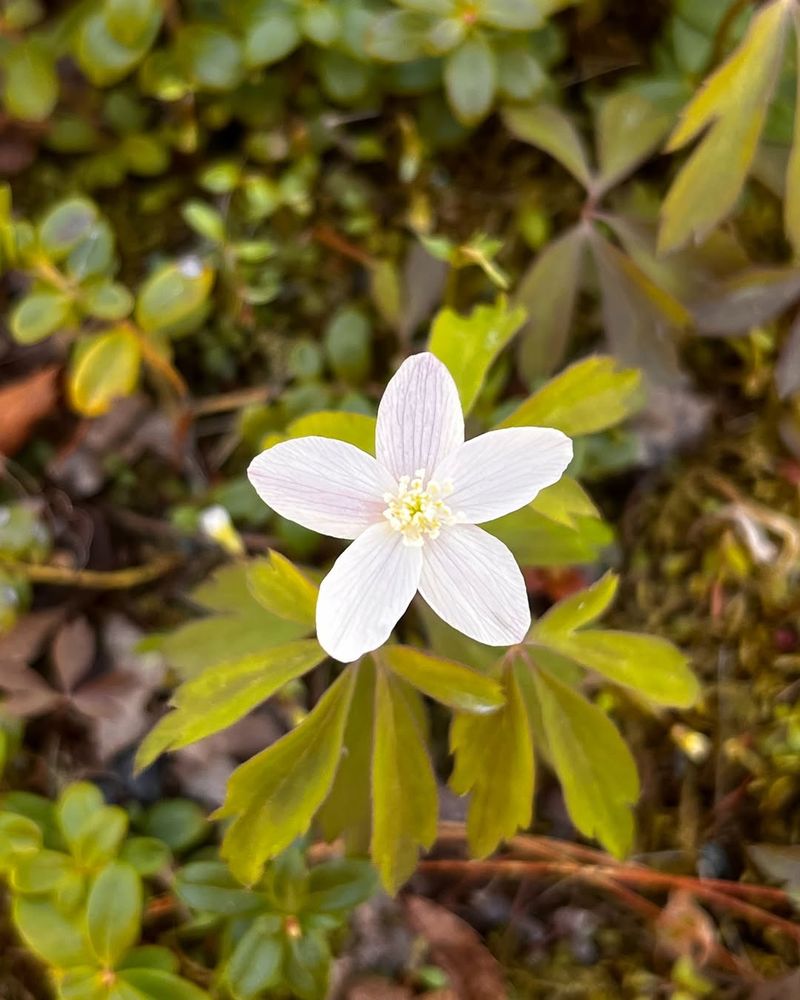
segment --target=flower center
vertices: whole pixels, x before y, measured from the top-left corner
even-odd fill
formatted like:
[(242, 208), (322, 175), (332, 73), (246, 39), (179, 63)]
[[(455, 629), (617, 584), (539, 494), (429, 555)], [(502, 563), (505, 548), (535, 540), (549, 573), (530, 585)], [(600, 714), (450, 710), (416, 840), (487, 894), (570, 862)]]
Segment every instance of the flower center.
[(425, 469), (419, 469), (412, 476), (404, 476), (399, 479), (395, 492), (387, 492), (382, 496), (387, 505), (383, 515), (394, 529), (402, 533), (404, 545), (418, 547), (423, 545), (426, 537), (436, 538), (442, 527), (461, 521), (461, 516), (453, 511), (443, 500), (453, 492), (453, 484), (448, 481), (440, 483), (432, 481), (425, 483)]

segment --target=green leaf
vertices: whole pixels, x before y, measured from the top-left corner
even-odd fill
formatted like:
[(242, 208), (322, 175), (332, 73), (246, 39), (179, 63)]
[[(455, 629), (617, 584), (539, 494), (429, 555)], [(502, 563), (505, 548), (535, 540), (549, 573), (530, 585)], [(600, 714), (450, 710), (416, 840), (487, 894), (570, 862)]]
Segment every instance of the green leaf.
[(103, 14), (108, 32), (121, 46), (135, 46), (146, 32), (154, 16), (157, 12), (157, 0), (103, 0)]
[(449, 55), (445, 61), (444, 78), (449, 103), (459, 121), (466, 125), (473, 125), (485, 117), (492, 108), (497, 84), (497, 65), (491, 48), (483, 35), (473, 34)]
[(223, 215), (215, 208), (201, 200), (192, 199), (182, 205), (181, 214), (185, 222), (198, 233), (214, 243), (224, 243), (226, 236), (226, 224)]
[(76, 352), (69, 369), (67, 387), (72, 407), (79, 412), (90, 417), (100, 416), (108, 412), (115, 401), (131, 394), (138, 383), (141, 360), (141, 348), (136, 335), (126, 327), (120, 327), (104, 333), (99, 334), (84, 342), (81, 349)]
[(378, 670), (376, 682), (374, 745), (372, 769), (372, 800), (373, 806), (371, 855), (387, 891), (394, 893), (411, 874), (416, 866), (419, 848), (429, 848), (436, 838), (438, 803), (436, 781), (420, 727), (405, 684), (384, 670)]
[(71, 302), (69, 297), (59, 292), (34, 292), (21, 300), (11, 313), (10, 320), (11, 333), (17, 342), (26, 345), (38, 342), (49, 336), (65, 324), (70, 312)]
[(790, 5), (783, 0), (761, 7), (753, 17), (747, 35), (733, 54), (704, 84), (683, 112), (680, 123), (670, 138), (667, 151), (676, 151), (707, 128), (707, 133), (676, 177), (663, 204), (658, 249), (663, 253), (676, 250), (693, 239), (698, 242), (734, 208), (753, 161), (781, 65)]
[(632, 845), (634, 826), (632, 807), (639, 795), (639, 782), (635, 763), (628, 748), (613, 724), (602, 711), (541, 667), (533, 675), (551, 760), (563, 789), (567, 809), (578, 830), (586, 836), (597, 839), (615, 856), (623, 857)]
[(286, 942), (286, 954), (284, 968), (285, 983), (292, 995), (302, 1000), (317, 1000), (327, 994), (328, 981), (331, 956), (326, 937), (318, 932), (308, 931), (299, 937), (287, 937)]
[(493, 306), (479, 305), (468, 316), (464, 316), (449, 308), (441, 309), (434, 319), (427, 348), (447, 366), (457, 385), (463, 410), (467, 414), (472, 409), (494, 360), (518, 330), (525, 319), (525, 311), (520, 308), (510, 309), (505, 298), (499, 298)]
[(549, 374), (561, 364), (565, 355), (585, 258), (586, 230), (582, 227), (574, 227), (542, 250), (521, 279), (513, 300), (525, 309), (527, 318), (520, 344), (520, 365), (523, 373), (529, 382)]
[(494, 711), (504, 703), (504, 696), (497, 681), (455, 661), (438, 657), (409, 646), (390, 645), (381, 650), (380, 659), (395, 674), (429, 697), (459, 711), (482, 714)]
[(418, 11), (393, 11), (376, 18), (371, 25), (367, 41), (367, 50), (372, 57), (383, 61), (404, 63), (422, 56), (425, 37), (430, 24), (429, 19)]
[(72, 850), (79, 845), (87, 829), (91, 827), (97, 813), (105, 807), (103, 795), (96, 786), (88, 782), (75, 782), (66, 788), (61, 794), (56, 806), (57, 821), (64, 838)]
[(48, 902), (17, 897), (13, 906), (13, 919), (15, 927), (27, 947), (50, 966), (64, 968), (92, 964), (91, 954), (80, 929)]
[(467, 833), (471, 853), (478, 858), (491, 854), (501, 840), (513, 836), (519, 828), (527, 828), (531, 820), (534, 790), (534, 749), (528, 716), (514, 668), (506, 667), (502, 676), (506, 703), (502, 709), (490, 716), (458, 715), (453, 718), (450, 734), (450, 748), (456, 760), (449, 785), (457, 795), (471, 794), (467, 819)]
[(171, 862), (171, 852), (165, 843), (153, 837), (131, 837), (123, 843), (119, 856), (120, 860), (129, 864), (142, 876), (154, 876), (166, 870)]
[(151, 16), (146, 26), (132, 45), (121, 44), (110, 31), (103, 11), (99, 10), (83, 19), (78, 32), (75, 49), (75, 56), (81, 69), (92, 83), (100, 87), (108, 86), (122, 79), (141, 61), (152, 44), (160, 28), (162, 15), (161, 4), (154, 4)]
[(16, 860), (38, 853), (42, 846), (42, 830), (32, 819), (9, 812), (0, 812), (0, 872), (14, 866)]
[(131, 949), (117, 965), (118, 970), (143, 968), (158, 969), (167, 972), (177, 972), (179, 967), (179, 959), (168, 948), (155, 945), (141, 945)]
[(536, 638), (544, 638), (551, 634), (559, 634), (572, 631), (596, 620), (604, 614), (614, 600), (620, 580), (616, 574), (609, 572), (590, 587), (563, 599), (556, 604), (541, 618), (535, 623), (532, 635)]
[(166, 336), (178, 336), (192, 331), (204, 321), (209, 306), (208, 299), (214, 279), (213, 269), (198, 260), (191, 258), (179, 263), (167, 263), (158, 268), (143, 284), (138, 294), (135, 314), (138, 325), (147, 332), (157, 332)]
[(318, 588), (284, 556), (271, 549), (266, 559), (259, 559), (250, 563), (248, 570), (248, 584), (253, 597), (269, 611), (278, 616), (314, 628)]
[(4, 54), (4, 103), (9, 114), (24, 121), (43, 122), (49, 117), (58, 100), (59, 90), (58, 79), (52, 54), (36, 38), (28, 38), (13, 46)]
[(502, 427), (529, 426), (552, 426), (573, 437), (597, 432), (617, 425), (639, 409), (643, 401), (640, 389), (641, 376), (635, 369), (619, 370), (613, 358), (601, 356), (592, 356), (570, 366), (531, 396), (497, 426)]
[(44, 849), (34, 854), (29, 852), (18, 859), (11, 876), (11, 883), (15, 891), (22, 894), (39, 895), (53, 893), (75, 871), (71, 857), (58, 851)]
[[(800, 258), (800, 73), (797, 73), (797, 87), (792, 142), (786, 173), (786, 181), (784, 201), (784, 225), (786, 233), (794, 251), (795, 259)], [(795, 65), (800, 67), (800, 16), (795, 8), (794, 19), (796, 50)]]
[(322, 697), (314, 709), (294, 730), (238, 768), (230, 778), (226, 799), (214, 818), (233, 817), (223, 839), (222, 852), (235, 875), (244, 883), (251, 884), (257, 880), (266, 861), (278, 854), (296, 838), (306, 832), (314, 815), (324, 800), (332, 784), (338, 767), (355, 674), (351, 668), (346, 669)]
[(116, 856), (127, 833), (129, 822), (128, 814), (119, 806), (104, 806), (92, 815), (82, 828), (72, 847), (73, 856), (85, 868), (92, 869), (109, 861)]
[(369, 322), (361, 310), (354, 307), (346, 307), (339, 310), (326, 327), (324, 340), (326, 353), (332, 370), (336, 376), (352, 384), (360, 384), (367, 376), (372, 365), (371, 348), (371, 331)]
[(86, 924), (90, 944), (98, 960), (107, 968), (113, 968), (121, 957), (138, 941), (141, 927), (143, 899), (140, 877), (132, 866), (123, 862), (113, 862), (104, 868), (95, 879), (89, 894), (86, 911)]
[(632, 90), (623, 90), (611, 95), (603, 100), (599, 109), (597, 125), (599, 171), (598, 186), (603, 192), (613, 187), (625, 178), (660, 146), (671, 126), (673, 119), (672, 115), (662, 112), (643, 96)]
[(287, 436), (291, 438), (310, 436), (318, 436), (342, 440), (354, 445), (367, 453), (374, 455), (376, 418), (364, 414), (335, 411), (320, 411), (302, 416), (290, 423), (286, 430)]
[(255, 913), (265, 908), (266, 901), (263, 895), (243, 886), (235, 879), (226, 865), (217, 861), (196, 861), (183, 866), (178, 873), (175, 884), (176, 891), (182, 900), (193, 909), (201, 912), (231, 917)]
[(72, 197), (60, 202), (45, 214), (38, 227), (39, 240), (42, 250), (49, 256), (57, 260), (62, 259), (84, 239), (89, 236), (98, 218), (98, 210), (93, 202), (83, 197)]
[(163, 842), (175, 853), (180, 853), (194, 846), (206, 837), (209, 827), (204, 811), (195, 803), (186, 799), (168, 799), (157, 802), (147, 813), (143, 829), (146, 834)]
[(271, 696), (289, 682), (306, 673), (324, 659), (326, 655), (314, 638), (278, 646), (228, 663), (219, 663), (181, 685), (172, 696), (174, 711), (163, 717), (142, 742), (136, 757), (136, 768), (140, 770), (150, 765), (161, 753), (182, 748), (230, 726)]
[(265, 991), (277, 986), (280, 982), (284, 955), (284, 945), (282, 937), (276, 934), (272, 920), (268, 917), (255, 920), (238, 941), (223, 970), (223, 979), (237, 1000), (255, 1000), (263, 995)]
[(134, 302), (133, 297), (125, 286), (116, 282), (103, 282), (88, 286), (83, 292), (82, 299), (82, 304), (87, 313), (93, 317), (111, 321), (123, 319), (131, 312)]
[(527, 40), (510, 39), (495, 42), (493, 46), (495, 51), (498, 70), (498, 90), (502, 96), (517, 102), (531, 101), (548, 85), (548, 77)]
[[(171, 973), (157, 969), (123, 969), (119, 974), (119, 981), (139, 992), (129, 996), (120, 997), (120, 1000), (137, 1000), (140, 996), (144, 1000), (210, 1000), (209, 994), (185, 979)], [(115, 1000), (112, 996), (109, 1000)]]
[(531, 30), (540, 27), (543, 23), (546, 10), (537, 0), (483, 0), (478, 9), (481, 22), (502, 30), (519, 31)]
[(593, 183), (592, 172), (584, 145), (577, 131), (568, 117), (557, 107), (543, 103), (538, 103), (531, 105), (511, 106), (503, 109), (503, 122), (515, 137), (548, 153), (560, 162), (587, 190)]
[(370, 780), (374, 725), (375, 683), (375, 669), (371, 658), (363, 658), (356, 668), (356, 675), (348, 718), (345, 726), (341, 761), (329, 794), (318, 814), (318, 821), (324, 838), (329, 841), (343, 836), (349, 853), (365, 854), (369, 846), (371, 815)]
[(236, 37), (218, 25), (194, 22), (183, 25), (178, 31), (175, 42), (176, 57), (183, 70), (200, 88), (212, 91), (224, 91), (233, 89), (241, 80), (244, 73), (244, 55), (241, 44)]
[(377, 891), (378, 883), (375, 868), (367, 861), (351, 858), (342, 858), (333, 860), (313, 867), (310, 871), (307, 888), (308, 893), (304, 905), (305, 912), (322, 913), (346, 916), (358, 905), (366, 901)]

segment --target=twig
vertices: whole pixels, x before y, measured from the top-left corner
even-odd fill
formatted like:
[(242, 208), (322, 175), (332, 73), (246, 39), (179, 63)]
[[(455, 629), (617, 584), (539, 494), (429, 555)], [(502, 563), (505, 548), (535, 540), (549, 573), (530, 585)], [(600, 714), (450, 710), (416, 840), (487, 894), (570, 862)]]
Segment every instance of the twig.
[(267, 402), (272, 394), (272, 390), (267, 386), (256, 386), (195, 400), (190, 405), (191, 412), (194, 417), (204, 416), (228, 412), (240, 409), (249, 405)]
[(167, 573), (179, 564), (180, 559), (176, 554), (157, 558), (148, 564), (111, 571), (102, 571), (30, 564), (0, 556), (0, 566), (23, 577), (33, 583), (75, 587), (84, 589), (117, 590), (132, 588), (159, 578)]

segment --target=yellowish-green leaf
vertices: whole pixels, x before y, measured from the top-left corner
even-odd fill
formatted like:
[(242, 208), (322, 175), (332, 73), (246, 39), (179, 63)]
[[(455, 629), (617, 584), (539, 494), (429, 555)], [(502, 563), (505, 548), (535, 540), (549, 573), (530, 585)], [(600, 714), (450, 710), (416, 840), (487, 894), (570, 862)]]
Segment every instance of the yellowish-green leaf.
[(557, 107), (542, 102), (530, 105), (510, 106), (503, 110), (503, 119), (506, 127), (518, 138), (548, 153), (556, 159), (587, 189), (592, 185), (592, 172), (585, 147), (580, 136), (569, 118)]
[(617, 591), (619, 579), (616, 574), (609, 572), (588, 588), (561, 600), (534, 624), (532, 635), (534, 641), (538, 639), (545, 641), (548, 635), (558, 635), (572, 631), (596, 620), (603, 615), (613, 601)]
[(627, 746), (614, 725), (602, 711), (541, 667), (534, 672), (535, 687), (552, 764), (562, 785), (567, 809), (578, 830), (586, 836), (597, 839), (615, 856), (622, 857), (629, 851), (633, 841), (634, 823), (632, 808), (639, 796), (639, 781), (635, 763)]
[(247, 577), (250, 591), (254, 598), (268, 610), (283, 619), (314, 627), (318, 587), (289, 560), (278, 552), (271, 550), (267, 558), (255, 560), (249, 565)]
[(541, 491), (530, 505), (533, 510), (559, 523), (575, 528), (580, 517), (596, 520), (602, 520), (602, 515), (590, 496), (578, 482), (570, 476), (564, 474), (559, 481)]
[(196, 329), (204, 319), (209, 307), (208, 301), (214, 278), (214, 270), (194, 257), (181, 262), (164, 264), (149, 277), (140, 289), (136, 305), (136, 321), (145, 331), (158, 333), (168, 336), (178, 336)]
[(531, 396), (497, 426), (499, 427), (538, 426), (554, 427), (573, 437), (597, 432), (617, 425), (639, 409), (643, 402), (640, 373), (631, 369), (618, 369), (613, 358), (602, 356), (592, 356), (570, 366)]
[(26, 121), (41, 122), (46, 120), (56, 105), (59, 90), (54, 57), (44, 47), (38, 39), (29, 38), (11, 47), (4, 55), (4, 101), (6, 109), (12, 116)]
[(500, 297), (493, 306), (479, 305), (466, 317), (449, 308), (442, 309), (434, 319), (427, 348), (446, 365), (455, 380), (465, 415), (471, 410), (482, 387), (493, 361), (525, 321), (525, 310), (520, 307), (510, 309), (505, 298)]
[(381, 650), (380, 659), (398, 676), (429, 697), (456, 710), (480, 714), (492, 712), (503, 704), (504, 698), (498, 682), (481, 673), (453, 660), (444, 659), (412, 647), (400, 645), (390, 645)]
[(18, 898), (14, 904), (13, 913), (14, 926), (28, 948), (50, 966), (59, 969), (93, 964), (92, 957), (80, 927), (63, 915), (52, 903), (36, 900)]
[(217, 664), (181, 685), (172, 696), (174, 710), (161, 719), (140, 745), (136, 760), (138, 770), (146, 767), (162, 753), (190, 745), (233, 724), (281, 689), (284, 685), (306, 673), (324, 659), (326, 655), (314, 638), (277, 646), (231, 662)]
[(10, 316), (10, 327), (12, 335), (17, 342), (26, 345), (35, 343), (49, 336), (65, 324), (70, 313), (71, 301), (69, 297), (59, 292), (41, 291), (26, 296), (15, 306)]
[(87, 416), (96, 417), (106, 413), (116, 399), (130, 395), (138, 382), (141, 359), (141, 349), (136, 335), (126, 328), (119, 328), (93, 337), (77, 350), (70, 367), (67, 385), (71, 404), (79, 412)]
[(485, 116), (491, 108), (497, 85), (497, 67), (494, 53), (487, 39), (481, 34), (472, 34), (445, 58), (444, 79), (449, 103), (459, 121), (467, 125), (475, 124)]
[(132, 866), (124, 862), (111, 862), (96, 877), (88, 897), (86, 911), (86, 925), (90, 944), (97, 958), (105, 968), (113, 968), (122, 957), (139, 939), (142, 914), (142, 887), (140, 877)]
[[(797, 90), (792, 145), (786, 175), (786, 185), (784, 201), (784, 223), (787, 236), (793, 248), (795, 257), (800, 259), (800, 73), (797, 73)], [(794, 21), (797, 51), (796, 65), (800, 67), (800, 10), (794, 8)]]
[(320, 411), (302, 416), (288, 425), (286, 432), (288, 437), (295, 438), (310, 436), (318, 436), (342, 440), (354, 445), (367, 453), (375, 455), (375, 418), (365, 414), (336, 411)]
[(582, 273), (586, 233), (583, 227), (577, 225), (542, 250), (522, 278), (513, 299), (527, 311), (527, 320), (520, 343), (520, 365), (523, 373), (530, 382), (550, 373), (562, 362), (566, 350)]
[(792, 6), (787, 0), (776, 0), (757, 11), (744, 39), (734, 53), (707, 81), (683, 112), (680, 123), (669, 140), (668, 150), (673, 151), (688, 143), (707, 127), (709, 131), (677, 176), (663, 204), (659, 248), (662, 253), (677, 250), (691, 239), (700, 240), (733, 209), (754, 159), (781, 64), (788, 19)]
[(471, 794), (467, 820), (467, 833), (471, 853), (480, 858), (491, 853), (502, 839), (511, 837), (520, 829), (530, 825), (534, 791), (534, 749), (528, 716), (514, 667), (509, 666), (504, 670), (503, 687), (507, 704), (491, 716), (456, 715), (451, 725), (450, 748), (456, 759), (449, 786), (459, 795)]
[(374, 745), (372, 769), (372, 801), (373, 805), (371, 855), (387, 891), (394, 893), (411, 874), (416, 866), (419, 848), (429, 848), (436, 838), (438, 802), (435, 776), (415, 711), (409, 699), (410, 692), (402, 681), (383, 670), (378, 670), (376, 682)]
[(306, 833), (314, 816), (329, 792), (339, 765), (347, 717), (356, 673), (352, 667), (346, 669), (322, 697), (314, 709), (294, 730), (238, 768), (230, 778), (225, 801), (214, 818), (233, 817), (224, 837), (221, 851), (237, 878), (245, 884), (252, 884), (260, 877), (264, 864), (283, 850), (297, 837)]

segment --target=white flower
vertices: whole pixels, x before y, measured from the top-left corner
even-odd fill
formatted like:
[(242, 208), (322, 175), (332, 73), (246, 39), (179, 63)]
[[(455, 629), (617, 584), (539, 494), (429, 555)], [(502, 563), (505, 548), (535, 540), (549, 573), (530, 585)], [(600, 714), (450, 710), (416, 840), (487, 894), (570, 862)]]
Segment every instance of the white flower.
[(378, 408), (375, 458), (345, 442), (316, 436), (279, 443), (253, 459), (247, 474), (260, 497), (279, 514), (317, 532), (355, 541), (338, 559), (321, 584), (316, 615), (318, 641), (331, 656), (346, 663), (383, 645), (418, 591), (437, 615), (456, 629), (482, 643), (501, 646), (521, 642), (530, 627), (530, 613), (524, 579), (508, 547), (476, 525), (523, 507), (560, 478), (572, 458), (572, 441), (556, 429), (528, 427), (494, 430), (465, 443), (464, 421), (456, 386), (446, 367), (429, 352), (407, 358), (388, 385)]

